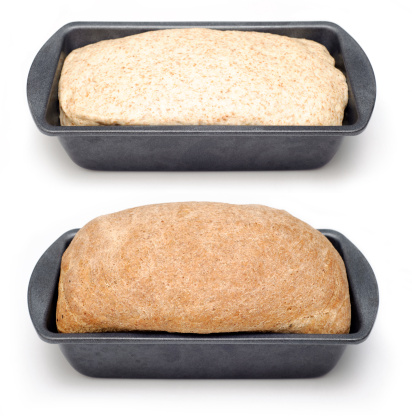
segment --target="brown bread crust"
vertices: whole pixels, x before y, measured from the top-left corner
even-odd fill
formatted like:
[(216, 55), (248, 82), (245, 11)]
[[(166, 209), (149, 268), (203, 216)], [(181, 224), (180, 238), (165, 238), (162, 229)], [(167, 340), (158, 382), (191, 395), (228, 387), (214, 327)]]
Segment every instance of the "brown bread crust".
[(288, 333), (348, 333), (350, 325), (350, 303), (348, 285), (344, 263), (330, 242), (319, 232), (286, 212), (259, 205), (237, 205), (202, 202), (187, 202), (143, 206), (96, 218), (79, 231), (64, 254), (62, 260), (56, 318), (58, 331), (66, 333), (130, 331), (141, 330), (207, 334), (221, 332), (260, 331)]

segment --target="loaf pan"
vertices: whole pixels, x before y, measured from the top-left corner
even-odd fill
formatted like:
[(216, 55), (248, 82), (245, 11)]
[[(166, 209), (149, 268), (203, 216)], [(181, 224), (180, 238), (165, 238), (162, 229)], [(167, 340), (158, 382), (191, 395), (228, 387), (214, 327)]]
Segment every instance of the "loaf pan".
[(283, 334), (271, 333), (233, 333), (200, 335), (159, 332), (147, 332), (71, 334), (57, 333), (55, 317), (61, 257), (78, 230), (71, 230), (62, 235), (41, 257), (32, 274), (28, 291), (28, 301), (31, 318), (40, 338), (49, 343), (58, 344), (71, 365), (82, 374), (94, 377), (125, 378), (306, 378), (324, 375), (335, 366), (348, 344), (356, 344), (364, 341), (372, 329), (378, 309), (378, 289), (374, 274), (366, 259), (356, 247), (340, 233), (330, 230), (320, 230), (332, 243), (342, 256), (347, 270), (352, 308), (352, 322), (349, 334), (337, 335)]
[[(325, 22), (205, 22), (175, 23), (78, 22), (65, 25), (50, 38), (35, 57), (28, 76), (27, 91), (29, 106), (35, 122), (40, 130), (47, 135), (57, 136), (64, 148), (75, 163), (85, 168), (97, 170), (221, 170), (292, 170), (318, 168), (329, 162), (336, 152), (344, 136), (356, 135), (362, 132), (368, 124), (375, 103), (376, 89), (374, 74), (368, 58), (353, 38), (336, 24)], [(310, 39), (325, 45), (336, 61), (336, 65), (346, 76), (349, 89), (349, 102), (345, 112), (342, 126), (311, 127), (285, 126), (99, 126), (83, 127), (59, 126), (58, 83), (63, 62), (68, 53), (74, 49), (102, 40), (122, 37), (151, 30), (186, 27), (202, 27), (224, 30), (257, 31)]]

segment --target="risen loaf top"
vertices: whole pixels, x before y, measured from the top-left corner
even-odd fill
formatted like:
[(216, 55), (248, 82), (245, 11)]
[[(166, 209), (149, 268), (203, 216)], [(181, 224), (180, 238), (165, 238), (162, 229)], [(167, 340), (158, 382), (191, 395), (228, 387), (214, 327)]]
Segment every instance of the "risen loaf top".
[(347, 333), (350, 326), (350, 301), (345, 266), (340, 256), (326, 237), (316, 230), (286, 212), (259, 205), (236, 205), (217, 203), (188, 202), (143, 206), (96, 218), (79, 231), (63, 255), (61, 266), (56, 317), (58, 331), (66, 333), (149, 330), (188, 333), (206, 333), (253, 331), (289, 333)]
[(316, 126), (341, 125), (348, 99), (348, 91), (345, 76), (334, 65), (334, 60), (325, 47), (314, 41), (251, 31), (224, 31), (201, 28), (188, 28), (151, 31), (127, 37), (98, 42), (72, 51), (65, 60), (59, 84), (60, 119), (63, 126), (130, 125), (312, 125)]

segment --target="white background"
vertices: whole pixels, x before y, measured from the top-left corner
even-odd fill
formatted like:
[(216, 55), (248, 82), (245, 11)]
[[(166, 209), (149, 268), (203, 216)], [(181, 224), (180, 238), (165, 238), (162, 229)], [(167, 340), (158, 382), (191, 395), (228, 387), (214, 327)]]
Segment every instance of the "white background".
[[(412, 170), (410, 29), (412, 6), (407, 0), (386, 2), (353, 0), (269, 1), (260, 0), (158, 1), (55, 0), (51, 1), (10, 2), (8, 11), (2, 9), (0, 78), (1, 98), (1, 217), (2, 221), (1, 256), (1, 390), (0, 413), (6, 415), (25, 411), (32, 415), (114, 414), (173, 415), (237, 414), (242, 415), (269, 413), (323, 415), (410, 414), (411, 331), (410, 304), (412, 290), (411, 245), (411, 186)], [(27, 309), (27, 287), (33, 267), (46, 248), (66, 230), (79, 227), (98, 215), (144, 204), (184, 200), (199, 200), (263, 204), (287, 210), (317, 228), (330, 228), (343, 232), (365, 255), (375, 270), (380, 290), (380, 307), (375, 327), (366, 342), (348, 348), (335, 369), (323, 378), (304, 380), (237, 380), (229, 381), (112, 380), (88, 378), (75, 372), (66, 361), (57, 346), (42, 343), (33, 329)], [(92, 172), (78, 167), (71, 161), (55, 138), (42, 135), (36, 128), (29, 112), (25, 93), (27, 74), (34, 56), (47, 39), (65, 23), (78, 20), (137, 21), (210, 20), (247, 21), (327, 20), (339, 24), (356, 39), (368, 55), (376, 74), (378, 94), (374, 113), (365, 133), (346, 139), (332, 162), (319, 170), (295, 172), (161, 173)]]

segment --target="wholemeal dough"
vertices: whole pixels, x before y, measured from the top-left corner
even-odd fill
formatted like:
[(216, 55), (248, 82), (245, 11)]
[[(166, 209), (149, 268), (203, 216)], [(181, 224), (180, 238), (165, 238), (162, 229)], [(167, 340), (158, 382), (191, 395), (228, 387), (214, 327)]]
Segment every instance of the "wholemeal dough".
[(79, 230), (62, 257), (56, 317), (58, 331), (68, 333), (149, 330), (188, 333), (206, 333), (252, 331), (291, 333), (345, 333), (349, 331), (351, 314), (348, 284), (343, 260), (326, 237), (316, 230), (286, 212), (259, 205), (237, 205), (201, 202), (189, 202), (143, 206), (96, 218)]
[(318, 126), (341, 125), (348, 99), (348, 90), (345, 77), (334, 65), (334, 60), (324, 46), (313, 41), (257, 32), (243, 31), (224, 31), (201, 28), (188, 28), (151, 31), (123, 38), (103, 41), (72, 51), (65, 60), (59, 84), (60, 119), (63, 126), (131, 125), (312, 125)]

